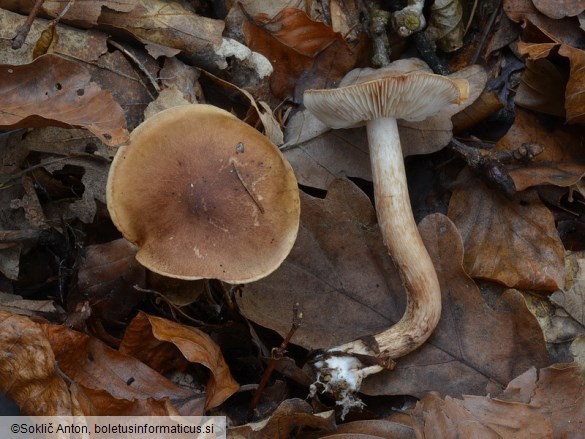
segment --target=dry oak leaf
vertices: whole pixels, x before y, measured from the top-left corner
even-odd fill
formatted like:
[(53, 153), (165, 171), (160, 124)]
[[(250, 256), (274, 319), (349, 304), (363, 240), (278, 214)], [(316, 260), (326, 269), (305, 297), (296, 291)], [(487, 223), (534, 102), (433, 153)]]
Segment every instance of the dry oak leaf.
[(8, 128), (39, 127), (52, 125), (67, 126), (71, 125), (86, 128), (108, 145), (119, 145), (129, 138), (123, 111), (113, 98), (109, 91), (102, 90), (96, 83), (92, 82), (88, 71), (81, 65), (76, 62), (67, 60), (56, 55), (45, 55), (26, 65), (0, 65), (0, 128)]
[(205, 408), (209, 409), (217, 406), (227, 399), (239, 389), (239, 384), (233, 379), (219, 347), (207, 334), (195, 328), (140, 312), (132, 321), (127, 328), (122, 342), (120, 346), (120, 352), (134, 356), (158, 372), (164, 373), (181, 364), (181, 359), (175, 359), (181, 355), (187, 362), (201, 364), (211, 371), (206, 390), (207, 396)]
[(513, 180), (517, 190), (521, 191), (529, 187), (546, 184), (567, 187), (577, 183), (585, 174), (585, 161), (582, 150), (582, 141), (585, 129), (579, 126), (567, 126), (559, 122), (551, 126), (543, 122), (534, 114), (516, 107), (516, 115), (514, 123), (505, 135), (497, 143), (497, 149), (508, 150), (515, 150), (523, 144), (537, 144), (544, 147), (544, 151), (527, 164), (515, 164), (507, 166), (509, 174)]
[(531, 0), (534, 5), (540, 12), (553, 19), (560, 19), (560, 18), (576, 16), (585, 11), (585, 2), (582, 0)]
[(264, 279), (245, 285), (241, 296), (236, 296), (241, 312), (252, 321), (277, 331), (284, 337), (290, 328), (291, 314), (294, 304), (298, 302), (303, 313), (303, 325), (296, 331), (292, 342), (309, 349), (332, 347), (348, 341), (379, 332), (390, 326), (400, 318), (405, 307), (405, 292), (398, 274), (383, 244), (381, 234), (377, 225), (375, 212), (370, 200), (357, 186), (347, 179), (336, 179), (330, 185), (325, 199), (315, 198), (301, 192), (301, 220), (298, 237), (290, 254), (276, 271)]
[(552, 291), (564, 287), (564, 248), (556, 229), (553, 215), (539, 199), (536, 191), (528, 190), (517, 194), (512, 201), (487, 188), (482, 182), (465, 171), (460, 176), (460, 181), (466, 181), (453, 191), (447, 214), (456, 225), (461, 234), (465, 248), (464, 263), (465, 270), (472, 277), (496, 281), (513, 288)]
[(445, 215), (433, 214), (424, 218), (419, 225), (419, 230), (435, 266), (441, 287), (442, 301), (442, 316), (433, 334), (421, 348), (398, 360), (395, 369), (368, 377), (362, 386), (362, 392), (372, 395), (405, 394), (421, 397), (430, 391), (436, 391), (443, 395), (483, 394), (487, 391), (501, 391), (511, 379), (535, 365), (543, 367), (549, 364), (545, 341), (537, 321), (528, 309), (521, 294), (515, 291), (501, 293), (485, 288), (481, 291), (463, 269), (463, 243), (455, 226)]
[(508, 438), (523, 439), (578, 438), (582, 437), (585, 420), (585, 400), (583, 396), (585, 386), (577, 364), (557, 364), (538, 371), (533, 368), (511, 381), (505, 391), (496, 397), (482, 396), (464, 396), (462, 400), (447, 397), (443, 400), (435, 394), (430, 394), (423, 398), (411, 413), (417, 438), (437, 438), (445, 439), (468, 438)]
[(52, 416), (77, 414), (75, 400), (71, 395), (67, 385), (56, 370), (55, 359), (51, 346), (40, 326), (28, 318), (0, 310), (0, 393), (4, 394), (18, 405), (22, 415)]
[(340, 80), (346, 72), (354, 67), (361, 52), (350, 47), (341, 34), (335, 32), (328, 26), (323, 23), (312, 20), (303, 10), (292, 8), (285, 8), (275, 17), (270, 19), (265, 14), (260, 14), (253, 19), (249, 18), (244, 24), (243, 29), (247, 45), (250, 49), (263, 55), (270, 61), (274, 69), (270, 79), (271, 92), (278, 98), (285, 98), (294, 95), (301, 96), (304, 89), (297, 82), (304, 73), (308, 75), (310, 70), (320, 62), (329, 70), (317, 79), (311, 73), (312, 79), (304, 78), (303, 83), (315, 85), (315, 81), (319, 81), (320, 85), (312, 88), (324, 88), (333, 84)]
[[(91, 400), (91, 406), (96, 410), (95, 415), (116, 415), (117, 400), (134, 401), (136, 408), (136, 412), (140, 412), (144, 404), (151, 404), (146, 400), (169, 401), (177, 412), (183, 415), (200, 416), (204, 411), (204, 396), (178, 386), (135, 358), (112, 349), (97, 339), (85, 334), (57, 325), (43, 324), (43, 329), (53, 351), (62, 373), (79, 386), (92, 390), (99, 398)], [(83, 393), (89, 398), (91, 393)]]
[(177, 2), (168, 2), (160, 0), (136, 0), (137, 4), (130, 12), (119, 12), (111, 10), (103, 9), (99, 19), (99, 25), (111, 26), (129, 32), (144, 43), (154, 43), (183, 51), (189, 53), (195, 53), (207, 48), (220, 45), (222, 41), (222, 33), (224, 29), (224, 21), (200, 16), (183, 6)]
[(580, 47), (581, 32), (579, 28), (579, 24), (577, 18), (566, 18), (559, 20), (552, 19), (544, 15), (536, 8), (531, 0), (503, 0), (503, 10), (510, 19), (515, 22), (521, 22), (524, 29), (523, 41), (546, 42), (546, 38), (552, 42), (568, 44), (574, 47)]

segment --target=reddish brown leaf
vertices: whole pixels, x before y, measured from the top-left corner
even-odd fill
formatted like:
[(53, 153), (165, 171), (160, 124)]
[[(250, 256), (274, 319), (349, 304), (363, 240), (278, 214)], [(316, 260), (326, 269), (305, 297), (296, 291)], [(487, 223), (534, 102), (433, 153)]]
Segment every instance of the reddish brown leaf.
[(188, 362), (201, 364), (208, 368), (211, 372), (207, 387), (207, 394), (206, 409), (216, 407), (238, 390), (239, 386), (232, 377), (219, 348), (208, 335), (198, 329), (140, 312), (128, 327), (120, 348), (121, 352), (134, 356), (161, 373), (177, 367), (181, 360), (175, 360), (178, 355), (182, 355)]
[[(136, 359), (113, 349), (92, 337), (69, 329), (63, 326), (51, 325), (41, 325), (50, 343), (61, 371), (70, 379), (80, 386), (97, 392), (100, 398), (91, 401), (91, 406), (96, 410), (98, 415), (116, 415), (115, 409), (119, 406), (115, 400), (136, 401), (137, 412), (141, 412), (144, 401), (151, 400), (163, 401), (168, 399), (180, 414), (194, 416), (203, 414), (203, 396), (179, 387)], [(90, 393), (84, 393), (89, 397)]]
[[(266, 56), (275, 68), (271, 78), (271, 90), (276, 97), (283, 98), (292, 96), (294, 91), (297, 96), (301, 96), (306, 87), (325, 88), (339, 81), (347, 71), (354, 67), (362, 50), (358, 47), (352, 48), (339, 33), (334, 32), (328, 25), (310, 19), (301, 9), (285, 8), (275, 17), (271, 19), (264, 15), (257, 16), (254, 21), (246, 21), (243, 28), (249, 48)], [(304, 74), (304, 89), (296, 81)], [(327, 74), (323, 75), (324, 70)]]
[(128, 134), (122, 109), (114, 100), (109, 92), (100, 89), (98, 85), (90, 80), (90, 74), (82, 65), (55, 55), (45, 55), (28, 64), (18, 66), (4, 65), (0, 67), (0, 127), (35, 127), (53, 125), (85, 127), (109, 145), (117, 145), (127, 140)]
[(371, 376), (364, 383), (361, 390), (368, 394), (405, 394), (421, 396), (432, 390), (444, 395), (485, 394), (487, 388), (490, 392), (502, 390), (511, 379), (536, 364), (541, 367), (548, 365), (548, 356), (542, 333), (537, 321), (527, 308), (521, 294), (515, 291), (501, 293), (485, 288), (481, 292), (463, 269), (463, 245), (460, 235), (451, 221), (443, 215), (434, 214), (426, 217), (419, 225), (419, 230), (435, 266), (441, 287), (443, 312), (438, 325), (430, 339), (419, 349), (397, 361), (396, 369)]
[(583, 127), (568, 127), (561, 123), (556, 123), (552, 128), (544, 124), (533, 114), (517, 107), (515, 121), (505, 136), (498, 141), (496, 148), (506, 150), (514, 150), (526, 143), (539, 145), (544, 147), (544, 151), (528, 164), (517, 164), (509, 166), (509, 174), (514, 181), (517, 190), (521, 191), (532, 186), (547, 184), (565, 187), (575, 184), (585, 173), (585, 160), (583, 156)]
[(18, 405), (23, 415), (51, 416), (62, 415), (74, 415), (76, 402), (72, 397), (65, 382), (59, 375), (55, 367), (55, 358), (50, 345), (41, 327), (26, 317), (19, 316), (0, 310), (0, 392), (4, 394)]
[(564, 281), (564, 249), (556, 230), (553, 215), (540, 201), (534, 191), (526, 191), (517, 195), (512, 201), (489, 189), (479, 180), (465, 173), (463, 178), (466, 182), (454, 191), (449, 204), (449, 216), (457, 226), (462, 236), (465, 248), (464, 267), (472, 277), (494, 280), (510, 287), (551, 291), (562, 288)]

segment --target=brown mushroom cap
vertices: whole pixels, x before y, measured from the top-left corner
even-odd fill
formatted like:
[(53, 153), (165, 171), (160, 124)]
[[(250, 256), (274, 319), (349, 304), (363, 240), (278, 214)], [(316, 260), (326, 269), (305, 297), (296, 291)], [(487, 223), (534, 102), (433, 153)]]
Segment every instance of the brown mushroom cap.
[(213, 278), (232, 283), (250, 282), (268, 275), (278, 267), (292, 249), (298, 231), (300, 207), (297, 183), (292, 169), (280, 152), (266, 137), (231, 114), (216, 107), (201, 104), (174, 107), (161, 112), (147, 120), (132, 132), (128, 144), (119, 149), (112, 164), (107, 185), (108, 208), (114, 223), (126, 238), (139, 246), (137, 258), (148, 269), (163, 275), (185, 279)]
[(401, 72), (391, 65), (390, 68), (376, 69), (365, 69), (350, 72), (348, 76), (358, 82), (346, 86), (347, 80), (343, 81), (338, 89), (308, 90), (304, 92), (304, 104), (317, 118), (332, 128), (348, 128), (361, 125), (370, 120), (383, 117), (416, 121), (421, 121), (434, 114), (447, 104), (464, 102), (468, 94), (468, 84), (466, 80), (449, 78), (423, 71)]

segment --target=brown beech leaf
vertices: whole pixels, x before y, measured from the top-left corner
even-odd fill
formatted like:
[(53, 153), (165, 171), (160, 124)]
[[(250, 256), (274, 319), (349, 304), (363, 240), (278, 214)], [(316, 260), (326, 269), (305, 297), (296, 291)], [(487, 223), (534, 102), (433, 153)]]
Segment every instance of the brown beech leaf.
[(537, 321), (527, 308), (520, 293), (513, 291), (502, 294), (485, 288), (482, 293), (463, 269), (463, 245), (460, 235), (452, 222), (445, 215), (433, 214), (423, 219), (419, 225), (419, 230), (435, 266), (441, 287), (443, 312), (438, 325), (430, 339), (419, 349), (397, 361), (396, 369), (371, 376), (364, 383), (361, 390), (368, 394), (406, 394), (420, 397), (429, 391), (452, 395), (472, 394), (483, 395), (487, 391), (500, 391), (514, 377), (534, 365), (541, 367), (548, 365), (548, 356), (543, 336)]
[(443, 439), (470, 438), (509, 438), (522, 439), (545, 438), (577, 438), (582, 436), (585, 416), (585, 401), (582, 396), (585, 389), (584, 381), (579, 374), (579, 367), (575, 364), (559, 364), (537, 371), (533, 368), (510, 382), (506, 390), (498, 397), (480, 396), (464, 396), (463, 400), (447, 397), (443, 400), (437, 394), (429, 394), (422, 399), (411, 413), (418, 438), (434, 438), (439, 437)]
[(114, 100), (109, 91), (102, 90), (97, 84), (91, 81), (89, 72), (79, 64), (54, 55), (45, 55), (28, 64), (17, 66), (3, 65), (0, 69), (0, 127), (7, 128), (35, 127), (51, 125), (71, 125), (86, 128), (108, 145), (117, 145), (127, 140), (128, 134), (122, 109)]
[[(202, 415), (204, 411), (204, 396), (178, 386), (135, 358), (110, 348), (100, 341), (88, 335), (61, 326), (44, 324), (43, 329), (50, 343), (62, 373), (78, 385), (91, 390), (98, 391), (99, 400), (91, 400), (93, 408), (97, 411), (96, 415), (117, 415), (116, 409), (119, 405), (114, 401), (120, 399), (135, 402), (139, 413), (144, 402), (150, 399), (160, 401), (168, 400), (181, 415)], [(84, 394), (89, 398), (89, 393)]]
[(553, 19), (558, 19), (566, 17), (572, 17), (578, 15), (585, 10), (585, 3), (581, 0), (531, 0), (534, 5), (540, 12)]
[(124, 338), (120, 347), (120, 351), (138, 358), (153, 369), (163, 373), (181, 363), (180, 359), (173, 364), (174, 358), (181, 354), (188, 362), (201, 364), (210, 370), (210, 377), (207, 383), (207, 392), (206, 409), (216, 407), (224, 401), (239, 389), (238, 383), (233, 379), (219, 347), (207, 334), (195, 328), (150, 315), (141, 312), (133, 320), (126, 330)]
[(323, 413), (315, 414), (310, 404), (303, 400), (294, 398), (283, 401), (269, 418), (265, 420), (236, 427), (230, 428), (229, 433), (229, 437), (233, 439), (287, 438), (288, 437), (293, 437), (293, 432), (298, 430), (300, 426), (323, 430), (333, 430), (335, 427), (335, 415), (333, 410)]
[(544, 151), (527, 164), (514, 164), (507, 167), (517, 190), (521, 191), (529, 187), (545, 184), (566, 187), (573, 185), (580, 180), (585, 173), (585, 161), (582, 150), (583, 127), (568, 127), (561, 123), (556, 123), (552, 127), (540, 121), (536, 115), (521, 109), (517, 108), (514, 123), (505, 136), (498, 141), (496, 148), (506, 150), (513, 150), (521, 147), (523, 143), (536, 144), (544, 147)]
[(373, 334), (390, 326), (400, 318), (405, 306), (405, 293), (397, 272), (383, 244), (373, 207), (367, 196), (348, 179), (336, 179), (330, 184), (326, 199), (320, 199), (301, 193), (301, 223), (298, 238), (290, 254), (278, 270), (269, 276), (256, 282), (245, 285), (241, 297), (236, 297), (242, 313), (248, 318), (261, 325), (275, 330), (283, 336), (290, 330), (293, 305), (298, 302), (303, 313), (302, 325), (296, 332), (291, 342), (309, 349), (331, 347), (364, 336)]
[(100, 25), (111, 26), (128, 31), (143, 42), (149, 42), (181, 50), (188, 53), (194, 53), (213, 46), (221, 45), (224, 21), (199, 16), (178, 2), (168, 2), (160, 0), (136, 0), (136, 6), (128, 12), (121, 12), (103, 8), (99, 20)]
[[(269, 59), (275, 69), (270, 80), (271, 89), (274, 95), (279, 98), (284, 98), (292, 96), (294, 91), (297, 96), (301, 96), (306, 87), (325, 88), (334, 84), (340, 80), (347, 71), (354, 67), (361, 50), (352, 49), (341, 34), (335, 32), (328, 26), (323, 23), (312, 20), (306, 13), (299, 9), (291, 8), (285, 8), (275, 18), (269, 18), (263, 14), (258, 15), (253, 21), (249, 19), (244, 24), (243, 30), (246, 37), (248, 47), (252, 50), (262, 54)], [(328, 69), (326, 74), (317, 79), (315, 73), (308, 73), (312, 69), (317, 69), (314, 65), (320, 63), (324, 63), (323, 69)], [(297, 80), (304, 74), (308, 76), (304, 78), (305, 87), (298, 87)]]
[(551, 42), (564, 43), (575, 47), (579, 47), (580, 32), (578, 20), (574, 18), (566, 18), (559, 20), (552, 19), (541, 13), (534, 5), (532, 0), (503, 0), (503, 10), (510, 19), (515, 22), (521, 22), (524, 28), (525, 35), (528, 30), (531, 36), (536, 36), (534, 32), (530, 29), (530, 25), (534, 26), (541, 34), (540, 38), (544, 37), (550, 40), (548, 41), (543, 40), (537, 41), (530, 39), (522, 38), (526, 41), (539, 42)]
[(453, 220), (461, 234), (465, 248), (464, 267), (471, 277), (497, 281), (509, 287), (538, 290), (553, 291), (564, 286), (564, 248), (556, 230), (553, 215), (540, 201), (536, 192), (529, 190), (517, 194), (512, 201), (487, 188), (479, 179), (471, 177), (467, 171), (461, 177), (462, 184), (454, 191), (449, 204), (449, 217)]
[(41, 327), (26, 317), (16, 315), (0, 310), (0, 391), (19, 406), (22, 415), (52, 416), (78, 414), (75, 409), (76, 404), (69, 391), (67, 385), (58, 373), (55, 367), (55, 357), (48, 341)]
[(524, 108), (547, 114), (563, 117), (565, 116), (564, 100), (565, 88), (565, 80), (564, 76), (552, 62), (546, 59), (526, 59), (526, 68), (523, 72), (514, 100), (516, 104)]

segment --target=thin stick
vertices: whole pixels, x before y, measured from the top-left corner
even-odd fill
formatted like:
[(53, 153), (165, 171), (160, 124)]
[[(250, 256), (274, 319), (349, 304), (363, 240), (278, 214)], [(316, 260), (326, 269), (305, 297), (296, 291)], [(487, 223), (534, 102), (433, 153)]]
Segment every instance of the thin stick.
[(471, 65), (476, 64), (485, 45), (488, 36), (494, 24), (497, 15), (500, 9), (501, 4), (501, 0), (499, 0), (494, 10), (490, 16), (487, 24), (481, 37), (480, 42), (474, 55), (470, 62)]
[(250, 403), (249, 410), (250, 415), (255, 410), (265, 387), (272, 373), (276, 366), (278, 360), (283, 357), (287, 346), (296, 331), (301, 325), (303, 315), (299, 308), (299, 304), (295, 303), (293, 307), (293, 314), (292, 325), (287, 335), (279, 347), (279, 348), (273, 350), (272, 353), (271, 359), (264, 373), (256, 391)]
[(33, 7), (24, 23), (18, 28), (15, 36), (12, 41), (12, 49), (16, 50), (20, 49), (23, 45), (34, 21), (43, 4), (45, 0), (36, 0), (36, 1)]

